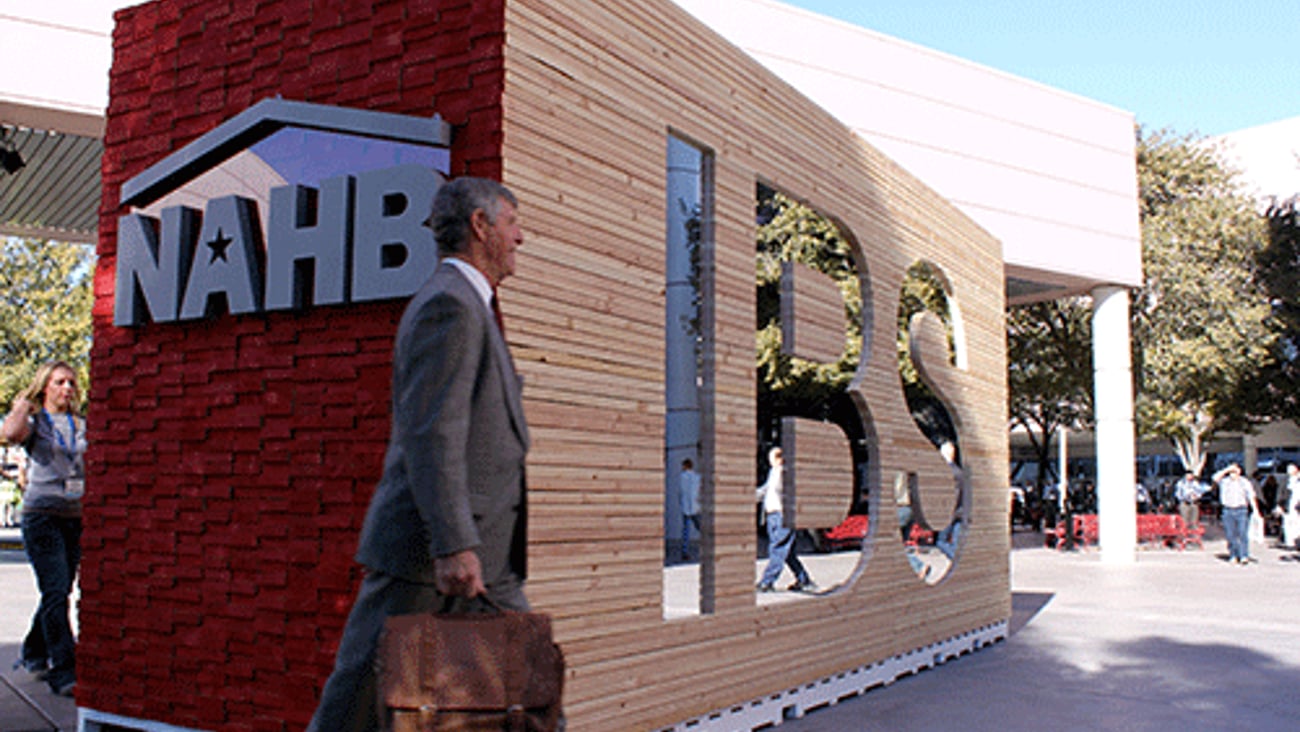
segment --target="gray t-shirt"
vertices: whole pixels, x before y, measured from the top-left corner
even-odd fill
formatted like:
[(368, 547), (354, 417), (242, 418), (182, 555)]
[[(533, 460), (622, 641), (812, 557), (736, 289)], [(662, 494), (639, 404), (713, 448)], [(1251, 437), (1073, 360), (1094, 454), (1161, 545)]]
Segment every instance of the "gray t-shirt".
[(69, 414), (52, 415), (42, 410), (29, 419), (31, 433), (24, 445), (28, 453), (27, 477), (28, 481), (24, 497), (23, 510), (27, 512), (58, 513), (68, 515), (81, 515), (81, 498), (84, 491), (84, 454), (87, 446), (84, 420)]

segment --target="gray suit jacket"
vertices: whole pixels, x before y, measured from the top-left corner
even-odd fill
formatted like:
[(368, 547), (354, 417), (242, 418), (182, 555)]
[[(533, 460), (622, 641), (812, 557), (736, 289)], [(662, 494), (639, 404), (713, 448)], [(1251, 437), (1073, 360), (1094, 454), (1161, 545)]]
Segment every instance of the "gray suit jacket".
[(522, 405), (521, 386), (502, 334), (471, 284), (456, 268), (442, 263), (410, 302), (401, 320), (394, 349), (392, 388), (392, 426), (382, 477), (369, 506), (356, 557), (365, 566), (412, 582), (434, 583), (432, 559), (473, 548), (479, 556), (487, 589), (520, 583), (525, 575), (525, 459), (529, 441)]

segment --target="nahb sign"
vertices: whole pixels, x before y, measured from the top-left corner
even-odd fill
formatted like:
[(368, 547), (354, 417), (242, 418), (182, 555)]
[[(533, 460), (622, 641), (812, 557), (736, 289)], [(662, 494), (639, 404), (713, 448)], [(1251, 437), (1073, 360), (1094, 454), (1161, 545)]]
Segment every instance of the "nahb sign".
[(134, 210), (118, 219), (114, 325), (125, 327), (203, 318), (408, 297), (420, 287), (436, 265), (437, 249), (430, 233), (423, 225), (433, 193), (444, 179), (451, 130), (439, 117), (421, 118), (273, 99), (261, 101), (132, 179), (122, 186), (122, 203)]

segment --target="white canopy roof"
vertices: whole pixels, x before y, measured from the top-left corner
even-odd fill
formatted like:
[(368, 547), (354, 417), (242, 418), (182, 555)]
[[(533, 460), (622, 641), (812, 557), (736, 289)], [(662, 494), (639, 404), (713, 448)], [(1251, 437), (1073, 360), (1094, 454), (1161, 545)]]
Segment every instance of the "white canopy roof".
[(25, 165), (11, 173), (0, 168), (0, 234), (81, 242), (95, 242), (100, 200), (100, 165), (111, 52), (112, 10), (130, 4), (121, 0), (65, 0), (37, 2), (30, 0), (0, 0), (0, 69), (5, 70), (0, 84), (0, 146), (16, 151)]

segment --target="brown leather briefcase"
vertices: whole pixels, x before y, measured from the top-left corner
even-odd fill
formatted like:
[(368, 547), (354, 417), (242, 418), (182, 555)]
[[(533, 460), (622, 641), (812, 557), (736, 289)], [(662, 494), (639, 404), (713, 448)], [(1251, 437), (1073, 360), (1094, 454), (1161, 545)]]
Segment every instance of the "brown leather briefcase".
[(552, 640), (550, 618), (538, 613), (497, 610), (489, 613), (462, 613), (395, 616), (387, 620), (376, 658), (381, 725), (392, 732), (433, 732), (507, 730), (519, 732), (553, 732), (561, 729), (561, 698), (565, 664), (560, 649)]

